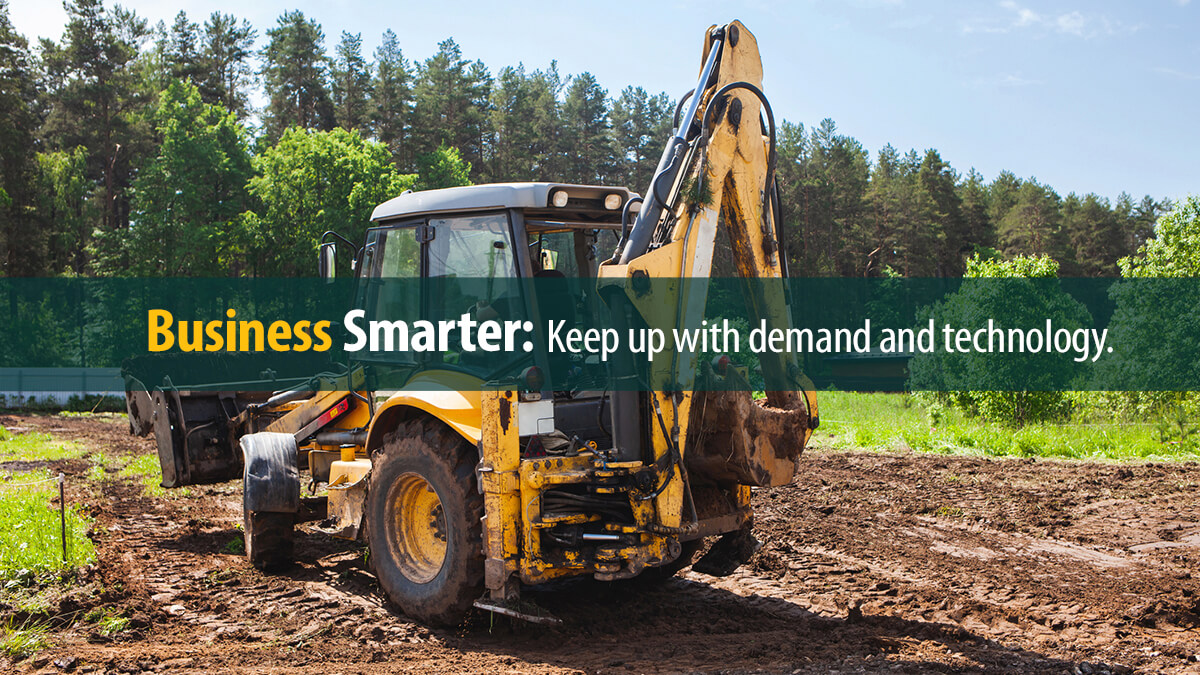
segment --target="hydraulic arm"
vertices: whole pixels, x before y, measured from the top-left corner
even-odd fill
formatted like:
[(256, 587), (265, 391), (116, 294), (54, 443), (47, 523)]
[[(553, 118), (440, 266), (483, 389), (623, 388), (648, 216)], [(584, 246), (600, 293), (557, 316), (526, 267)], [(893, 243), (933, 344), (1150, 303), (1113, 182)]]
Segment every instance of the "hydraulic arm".
[[(743, 281), (754, 319), (776, 329), (791, 324), (785, 284), (786, 259), (782, 249), (774, 175), (775, 127), (770, 107), (761, 90), (762, 70), (756, 39), (739, 21), (707, 31), (698, 85), (681, 102), (675, 126), (634, 223), (623, 235), (612, 259), (600, 267), (600, 287), (619, 331), (638, 324), (667, 329), (699, 326), (704, 307), (720, 219), (727, 229), (736, 268)], [(793, 354), (761, 354), (767, 393), (766, 406), (753, 404), (747, 391), (702, 392), (693, 387), (700, 365), (696, 354), (672, 351), (644, 367), (625, 357), (613, 362), (618, 391), (613, 393), (611, 419), (615, 450), (624, 460), (644, 459), (669, 468), (656, 499), (661, 527), (683, 533), (696, 521), (687, 478), (688, 465), (706, 472), (708, 479), (747, 485), (780, 485), (792, 479), (796, 459), (817, 424), (816, 399)], [(646, 283), (655, 279), (680, 279), (679, 283)], [(705, 459), (716, 451), (723, 457)]]

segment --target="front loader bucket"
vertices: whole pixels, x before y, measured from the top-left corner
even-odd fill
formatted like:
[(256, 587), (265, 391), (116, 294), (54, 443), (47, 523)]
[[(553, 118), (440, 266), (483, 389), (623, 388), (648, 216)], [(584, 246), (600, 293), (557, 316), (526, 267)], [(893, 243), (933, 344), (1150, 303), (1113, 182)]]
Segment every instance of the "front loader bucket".
[(232, 444), (229, 423), (245, 404), (232, 392), (199, 392), (168, 390), (156, 390), (153, 394), (153, 426), (163, 478), (162, 485), (169, 488), (190, 485), (219, 483), (239, 477), (242, 471), (242, 455)]

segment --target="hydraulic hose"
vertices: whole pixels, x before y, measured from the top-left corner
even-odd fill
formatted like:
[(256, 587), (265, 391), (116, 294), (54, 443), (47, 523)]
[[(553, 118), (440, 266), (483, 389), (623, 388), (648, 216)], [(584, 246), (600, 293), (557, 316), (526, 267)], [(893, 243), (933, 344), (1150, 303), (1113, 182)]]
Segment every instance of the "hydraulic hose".
[(736, 89), (745, 89), (754, 94), (761, 102), (768, 124), (769, 139), (767, 165), (763, 191), (767, 202), (764, 206), (764, 218), (776, 196), (773, 189), (776, 165), (776, 127), (772, 109), (766, 97), (758, 87), (748, 82), (740, 81), (725, 85), (714, 94), (710, 99), (703, 116), (703, 132), (706, 136), (710, 131), (709, 127), (718, 102), (729, 92)]

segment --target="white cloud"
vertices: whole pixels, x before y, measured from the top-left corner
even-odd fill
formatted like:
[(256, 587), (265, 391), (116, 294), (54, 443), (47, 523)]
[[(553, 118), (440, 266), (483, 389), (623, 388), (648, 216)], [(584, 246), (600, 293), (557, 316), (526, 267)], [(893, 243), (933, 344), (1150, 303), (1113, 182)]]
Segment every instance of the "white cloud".
[[(967, 21), (962, 24), (963, 33), (1007, 33), (1017, 29), (1033, 29), (1084, 38), (1089, 38), (1137, 30), (1138, 26), (1131, 26), (1102, 15), (1087, 15), (1077, 10), (1055, 14), (1042, 14), (1018, 3), (1014, 0), (1002, 0), (998, 6), (1008, 13), (1002, 17), (979, 17)], [(1191, 0), (1175, 0), (1184, 4)]]
[(1002, 8), (1007, 9), (1016, 13), (1016, 18), (1013, 25), (1019, 27), (1035, 25), (1043, 21), (1042, 17), (1032, 10), (1019, 6), (1014, 0), (1005, 0), (999, 4)]
[(1007, 73), (991, 77), (975, 79), (974, 85), (981, 88), (1013, 88), (1030, 86), (1044, 84), (1042, 80), (1031, 79), (1018, 74)]
[(1173, 77), (1178, 79), (1195, 81), (1193, 80), (1200, 80), (1200, 74), (1190, 73), (1167, 67), (1158, 67), (1151, 69), (1155, 72)]
[(889, 27), (894, 30), (909, 30), (930, 24), (934, 18), (932, 15), (919, 15), (896, 20), (890, 23)]
[(1067, 14), (1061, 15), (1055, 19), (1055, 29), (1062, 33), (1071, 34), (1079, 36), (1083, 36), (1087, 23), (1087, 19), (1079, 11), (1074, 11)]

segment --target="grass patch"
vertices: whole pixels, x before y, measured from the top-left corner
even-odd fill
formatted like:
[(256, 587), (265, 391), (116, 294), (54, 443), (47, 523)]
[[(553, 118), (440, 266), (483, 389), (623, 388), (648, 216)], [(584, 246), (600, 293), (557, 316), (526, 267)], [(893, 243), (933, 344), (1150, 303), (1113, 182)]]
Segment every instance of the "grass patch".
[(957, 410), (942, 407), (929, 413), (910, 396), (903, 394), (867, 394), (843, 392), (818, 392), (821, 424), (813, 439), (814, 446), (838, 449), (860, 448), (889, 451), (909, 449), (919, 452), (942, 454), (1117, 460), (1197, 460), (1200, 454), (1193, 446), (1164, 442), (1155, 434), (1153, 425), (1138, 423), (1039, 423), (1016, 428), (965, 416)]
[(241, 555), (245, 554), (245, 545), (244, 538), (236, 538), (228, 541), (224, 547), (224, 551), (227, 553), (237, 555)]
[(42, 460), (49, 461), (82, 457), (88, 450), (76, 442), (54, 439), (50, 434), (34, 432), (14, 434), (0, 425), (0, 461), (9, 461), (18, 460), (33, 461)]
[(156, 454), (138, 456), (124, 465), (116, 475), (131, 478), (141, 483), (145, 495), (155, 497), (171, 497), (176, 498), (187, 497), (193, 494), (190, 488), (176, 488), (168, 489), (161, 487), (162, 477), (160, 461)]
[(111, 636), (124, 631), (129, 627), (130, 619), (106, 607), (97, 607), (87, 613), (84, 617), (85, 621), (95, 623), (99, 633), (105, 636)]
[(58, 491), (55, 482), (38, 482), (32, 486), (26, 484), (50, 479), (50, 471), (39, 471), (17, 474), (0, 478), (0, 493), (5, 503), (0, 512), (0, 580), (13, 580), (56, 572), (86, 564), (95, 559), (95, 550), (91, 540), (86, 536), (91, 520), (83, 515), (79, 505), (69, 505), (66, 512), (68, 559), (63, 562), (60, 513), (56, 503)]
[(48, 635), (48, 627), (44, 625), (31, 625), (18, 628), (11, 625), (6, 625), (0, 638), (0, 651), (16, 661), (21, 660), (37, 652), (50, 646)]
[(77, 411), (64, 410), (55, 414), (55, 416), (65, 418), (86, 419), (115, 424), (124, 423), (127, 419), (125, 413), (107, 412)]
[(126, 464), (119, 472), (119, 476), (132, 478), (141, 482), (145, 495), (159, 497), (167, 495), (166, 489), (161, 487), (162, 476), (159, 460), (156, 455), (140, 455)]

